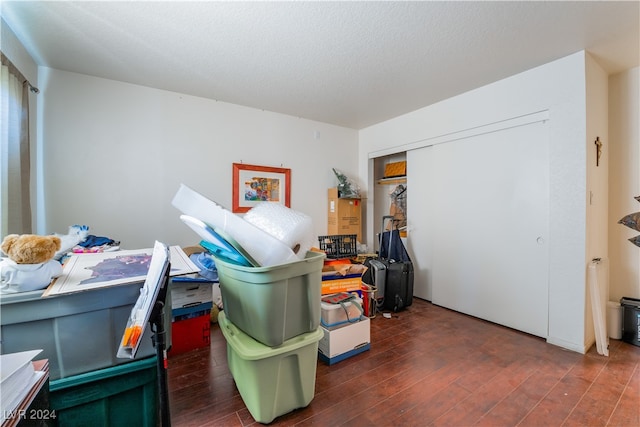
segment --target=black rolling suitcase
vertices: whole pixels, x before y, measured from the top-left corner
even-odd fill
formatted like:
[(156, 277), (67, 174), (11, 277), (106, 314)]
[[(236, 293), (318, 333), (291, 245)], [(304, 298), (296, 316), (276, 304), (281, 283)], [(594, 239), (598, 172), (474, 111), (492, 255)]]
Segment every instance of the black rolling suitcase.
[[(379, 257), (386, 266), (386, 275), (384, 295), (384, 299), (382, 303), (382, 309), (397, 312), (402, 310), (411, 305), (413, 300), (414, 271), (412, 262), (400, 237), (399, 230), (393, 228), (393, 216), (383, 216), (382, 223), (382, 228), (380, 236), (380, 248)], [(389, 231), (384, 231), (385, 220), (392, 220), (392, 225)]]
[(364, 262), (369, 267), (363, 278), (363, 282), (377, 286), (378, 304), (378, 309), (396, 312), (401, 311), (412, 304), (413, 296), (414, 273), (413, 265), (400, 237), (399, 231), (392, 226), (390, 231), (384, 231), (386, 219), (393, 221), (393, 216), (384, 216), (382, 220), (382, 227), (380, 237), (380, 247), (378, 259), (369, 259)]
[(395, 312), (401, 311), (412, 304), (413, 296), (413, 285), (414, 273), (411, 261), (397, 261), (390, 260), (387, 266), (387, 274), (383, 305), (383, 310), (389, 310)]

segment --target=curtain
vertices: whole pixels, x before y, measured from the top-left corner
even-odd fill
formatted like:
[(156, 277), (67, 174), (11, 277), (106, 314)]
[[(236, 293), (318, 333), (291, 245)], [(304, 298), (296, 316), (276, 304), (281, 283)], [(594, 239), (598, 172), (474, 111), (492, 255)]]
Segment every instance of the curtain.
[(0, 220), (1, 225), (0, 232), (2, 238), (10, 233), (27, 234), (32, 232), (30, 193), (30, 154), (29, 131), (29, 107), (28, 96), (30, 88), (29, 83), (15, 67), (3, 54), (0, 78)]

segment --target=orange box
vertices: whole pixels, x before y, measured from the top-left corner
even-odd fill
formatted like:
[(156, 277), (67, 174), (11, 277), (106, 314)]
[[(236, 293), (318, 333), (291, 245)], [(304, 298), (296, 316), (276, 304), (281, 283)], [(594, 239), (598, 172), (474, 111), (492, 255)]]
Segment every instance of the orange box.
[(385, 165), (384, 179), (385, 178), (402, 177), (406, 176), (406, 169), (407, 161), (402, 161), (400, 162), (390, 163)]
[(323, 295), (336, 293), (343, 292), (347, 292), (360, 291), (362, 285), (361, 276), (357, 277), (347, 278), (342, 279), (326, 280), (321, 282), (321, 294)]

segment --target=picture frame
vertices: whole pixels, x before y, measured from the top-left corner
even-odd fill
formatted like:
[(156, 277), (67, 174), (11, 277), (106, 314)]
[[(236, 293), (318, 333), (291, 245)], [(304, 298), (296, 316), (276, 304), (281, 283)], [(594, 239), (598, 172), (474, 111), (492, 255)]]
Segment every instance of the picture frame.
[(286, 168), (271, 167), (238, 163), (233, 163), (232, 208), (232, 213), (244, 213), (260, 202), (267, 201), (283, 204), (287, 207), (290, 207), (290, 198), (291, 170)]

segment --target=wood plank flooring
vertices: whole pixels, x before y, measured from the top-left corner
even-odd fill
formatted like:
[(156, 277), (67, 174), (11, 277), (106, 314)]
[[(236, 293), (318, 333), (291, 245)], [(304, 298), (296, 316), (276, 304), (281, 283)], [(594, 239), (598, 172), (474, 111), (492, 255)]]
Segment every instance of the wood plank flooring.
[[(640, 348), (618, 340), (611, 340), (609, 357), (599, 356), (594, 347), (584, 355), (553, 346), (538, 338), (414, 299), (413, 306), (387, 320), (380, 315), (371, 320), (371, 350), (330, 366), (318, 361), (314, 398), (309, 406), (278, 417), (269, 425), (280, 426), (500, 426), (640, 426)], [(168, 377), (172, 426), (237, 426), (258, 425), (247, 409), (236, 388), (226, 362), (226, 342), (217, 324), (212, 324), (210, 347), (169, 357)]]

